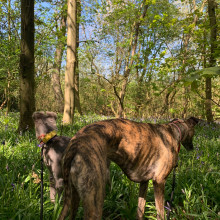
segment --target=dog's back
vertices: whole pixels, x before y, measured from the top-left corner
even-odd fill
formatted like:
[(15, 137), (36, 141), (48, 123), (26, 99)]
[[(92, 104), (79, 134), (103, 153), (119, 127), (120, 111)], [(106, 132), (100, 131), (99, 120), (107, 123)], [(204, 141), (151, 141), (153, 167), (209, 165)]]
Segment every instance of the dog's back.
[[(98, 158), (102, 157), (104, 151), (107, 153), (107, 157), (120, 166), (120, 167), (131, 180), (137, 182), (146, 181), (155, 177), (156, 178), (157, 173), (160, 173), (155, 163), (158, 159), (158, 157), (163, 158), (164, 156), (164, 164), (169, 164), (170, 167), (167, 167), (167, 171), (165, 175), (168, 175), (170, 168), (176, 164), (177, 155), (169, 153), (176, 142), (169, 134), (170, 132), (166, 124), (154, 124), (140, 123), (125, 119), (112, 119), (108, 120), (100, 121), (84, 127), (72, 138), (77, 140), (83, 136), (82, 141), (78, 144), (88, 146), (91, 148), (99, 148), (101, 154)], [(167, 162), (173, 160), (172, 164)], [(164, 167), (159, 168), (164, 170)]]

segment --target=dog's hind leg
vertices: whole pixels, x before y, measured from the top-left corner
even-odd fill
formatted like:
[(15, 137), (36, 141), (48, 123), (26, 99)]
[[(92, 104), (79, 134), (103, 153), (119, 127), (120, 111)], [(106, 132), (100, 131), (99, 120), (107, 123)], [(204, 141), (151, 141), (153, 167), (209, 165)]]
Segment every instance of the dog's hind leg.
[[(84, 220), (101, 220), (102, 216), (103, 206), (105, 193), (106, 181), (106, 174), (104, 174), (106, 170), (105, 166), (102, 173), (101, 170), (97, 169), (93, 172), (89, 171), (91, 172), (83, 177), (86, 178), (87, 182), (84, 186), (81, 186), (80, 192), (83, 204), (84, 210)], [(89, 174), (89, 178), (86, 177), (88, 176)], [(86, 187), (86, 188), (83, 187), (87, 186)], [(89, 168), (88, 171), (90, 170)]]
[(71, 212), (70, 217), (70, 219), (73, 220), (75, 219), (77, 212), (80, 200), (79, 194), (78, 193), (75, 187), (73, 185), (71, 188), (71, 203), (70, 214)]
[[(97, 160), (96, 154), (90, 154), (88, 157), (88, 153), (84, 154), (80, 153), (81, 154), (76, 154), (71, 163), (70, 175), (71, 185), (72, 183), (71, 190), (74, 185), (76, 190), (79, 196), (82, 201), (84, 210), (84, 220), (101, 220), (102, 215), (102, 211), (106, 184), (106, 160), (103, 160), (103, 158), (98, 158)], [(75, 209), (75, 205), (73, 205), (73, 209)], [(72, 202), (75, 202), (73, 197)]]
[(146, 182), (140, 183), (139, 191), (138, 204), (137, 211), (137, 215), (136, 219), (141, 220), (145, 219), (143, 218), (144, 214), (146, 201), (146, 197), (148, 186), (148, 181)]
[(84, 201), (83, 200), (84, 214), (84, 220), (101, 220), (102, 216), (103, 203), (104, 199), (103, 193), (101, 196), (98, 191), (92, 191), (94, 192), (90, 192), (90, 195), (86, 197)]
[(165, 184), (165, 180), (158, 182), (157, 181), (153, 181), (154, 191), (155, 201), (157, 212), (157, 219), (159, 220), (164, 219), (164, 194)]
[(111, 183), (110, 170), (110, 166), (111, 162), (108, 158), (107, 160), (107, 164), (106, 175), (106, 182), (109, 186), (110, 187), (111, 187)]
[(68, 213), (70, 205), (71, 205), (71, 192), (69, 186), (66, 186), (64, 190), (64, 201), (62, 210), (60, 215), (58, 219), (59, 220), (64, 220)]

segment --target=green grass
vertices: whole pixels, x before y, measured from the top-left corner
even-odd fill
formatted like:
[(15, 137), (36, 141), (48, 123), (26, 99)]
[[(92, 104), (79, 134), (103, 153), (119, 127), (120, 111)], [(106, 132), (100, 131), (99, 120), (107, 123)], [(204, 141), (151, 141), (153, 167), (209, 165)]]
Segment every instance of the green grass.
[[(19, 120), (18, 115), (14, 112), (5, 117), (4, 112), (0, 112), (0, 212), (0, 220), (11, 219), (40, 219), (40, 184), (36, 177), (36, 173), (40, 178), (40, 148), (37, 147), (37, 143), (34, 131), (21, 134), (16, 132)], [(220, 219), (220, 164), (219, 157), (220, 143), (219, 139), (220, 135), (220, 127), (213, 124), (211, 125), (197, 126), (194, 141), (195, 150), (189, 153), (181, 146), (179, 165), (177, 169), (173, 208), (171, 215), (171, 219)], [(111, 186), (106, 186), (106, 196), (103, 211), (103, 219), (116, 220), (122, 219), (131, 220), (135, 219), (137, 203), (138, 189), (138, 185), (128, 180), (121, 170), (115, 164), (111, 164)], [(62, 208), (61, 203), (57, 198), (55, 205), (51, 204), (49, 198), (49, 191), (48, 172), (45, 168), (44, 173), (44, 219), (57, 219)], [(82, 117), (76, 116), (75, 122), (73, 126), (61, 127), (61, 115), (58, 120), (59, 133), (69, 136), (73, 136), (77, 130), (86, 125), (95, 121), (105, 119), (105, 117), (94, 115), (90, 115)], [(145, 216), (149, 219), (155, 219), (156, 215), (154, 204), (153, 188), (151, 180), (148, 191)], [(169, 200), (172, 184), (172, 175), (167, 179), (165, 198)], [(83, 210), (80, 206), (77, 219), (82, 219)]]

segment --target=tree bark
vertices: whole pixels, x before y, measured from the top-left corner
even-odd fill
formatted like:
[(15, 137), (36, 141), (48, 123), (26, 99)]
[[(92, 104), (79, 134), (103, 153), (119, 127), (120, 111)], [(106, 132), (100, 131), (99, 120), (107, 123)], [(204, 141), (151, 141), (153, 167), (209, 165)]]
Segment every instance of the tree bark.
[[(6, 104), (7, 102), (6, 114), (8, 114), (10, 110), (11, 102), (10, 93), (11, 81), (10, 83), (11, 79), (11, 75), (10, 68), (8, 68), (8, 72), (7, 76), (8, 80), (7, 79), (6, 95)], [(8, 19), (8, 39), (10, 46), (10, 54), (11, 52), (11, 43), (10, 45), (11, 37), (11, 1), (9, 0), (8, 3), (8, 17), (7, 15)], [(10, 56), (7, 58), (10, 59)]]
[(77, 63), (77, 54), (76, 56), (77, 48), (77, 0), (68, 0), (67, 7), (67, 60), (66, 64), (65, 81), (65, 89), (64, 108), (63, 123), (65, 124), (69, 124), (73, 123), (74, 116), (75, 102), (74, 92), (75, 88), (74, 81)]
[[(58, 42), (55, 54), (54, 63), (52, 73), (52, 77), (51, 77), (54, 93), (56, 102), (58, 103), (58, 112), (63, 112), (64, 104), (63, 92), (62, 92), (60, 80), (60, 75), (61, 65), (63, 53), (63, 48), (64, 44), (62, 41), (62, 40), (58, 39)], [(64, 16), (62, 16), (60, 22), (60, 30), (62, 34), (61, 37), (64, 37), (66, 33), (66, 17)]]
[(74, 81), (75, 86), (74, 89), (75, 105), (75, 107), (82, 116), (81, 106), (80, 105), (79, 88), (79, 73), (78, 56), (79, 40), (79, 22), (81, 15), (81, 1), (79, 0), (77, 0), (77, 13), (76, 30), (76, 42), (77, 46), (75, 47), (77, 47), (76, 52), (76, 70), (74, 76), (75, 74)]
[[(214, 54), (216, 49), (217, 30), (216, 16), (215, 13), (216, 4), (215, 0), (208, 0), (208, 11), (210, 26), (210, 53), (209, 66), (211, 67), (215, 66), (216, 62)], [(212, 95), (212, 84), (211, 79), (212, 78), (208, 77), (206, 79), (206, 91), (205, 89), (206, 97), (205, 107), (206, 109), (206, 117), (208, 122), (212, 122), (213, 121), (212, 106), (212, 101), (211, 103)]]
[(21, 44), (20, 67), (20, 115), (19, 130), (23, 131), (35, 127), (32, 119), (32, 115), (35, 110), (35, 100), (34, 93), (35, 95), (34, 62), (34, 1), (30, 0), (21, 0)]
[(207, 77), (205, 81), (206, 81), (205, 85), (206, 85), (205, 91), (206, 95), (205, 105), (206, 113), (206, 118), (208, 122), (212, 122), (213, 121), (212, 106), (211, 100), (212, 96), (212, 87), (211, 78), (209, 78)]

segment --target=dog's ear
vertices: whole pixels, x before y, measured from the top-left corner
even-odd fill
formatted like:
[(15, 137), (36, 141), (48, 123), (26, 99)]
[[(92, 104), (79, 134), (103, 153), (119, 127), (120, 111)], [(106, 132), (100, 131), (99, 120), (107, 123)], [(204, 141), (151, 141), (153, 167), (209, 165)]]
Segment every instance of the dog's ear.
[(33, 120), (35, 120), (45, 117), (45, 115), (43, 111), (39, 111), (41, 112), (34, 112), (32, 116)]
[(174, 119), (170, 121), (170, 123), (180, 120), (178, 118), (174, 118)]
[(200, 119), (194, 117), (190, 117), (187, 121), (187, 123), (188, 121), (191, 126), (195, 126), (200, 120)]
[(53, 117), (56, 121), (57, 117), (57, 114), (54, 112), (49, 112), (47, 111), (46, 113), (47, 117)]

